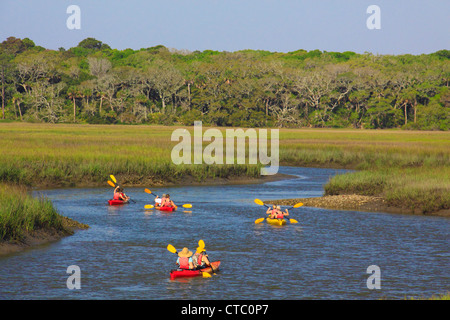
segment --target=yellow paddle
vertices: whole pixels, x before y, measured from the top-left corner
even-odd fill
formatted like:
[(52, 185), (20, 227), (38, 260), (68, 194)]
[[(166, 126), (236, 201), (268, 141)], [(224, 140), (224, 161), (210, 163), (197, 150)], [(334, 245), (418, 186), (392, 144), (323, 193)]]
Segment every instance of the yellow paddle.
[(108, 180), (108, 184), (112, 187), (116, 187), (116, 186), (113, 182)]
[[(167, 250), (170, 252), (176, 254), (178, 254), (176, 249), (173, 245), (169, 244), (168, 243)], [(212, 277), (209, 273), (205, 272), (202, 272), (202, 276), (205, 278), (209, 278)]]
[(116, 178), (112, 175), (110, 175), (111, 180), (115, 183), (117, 183), (117, 182)]
[(175, 254), (177, 254), (176, 248), (174, 246), (170, 244), (168, 244), (167, 249), (169, 251)]
[(152, 205), (145, 205), (144, 208), (147, 209), (151, 209), (155, 207)]
[(260, 218), (256, 220), (255, 219), (255, 224), (258, 224), (265, 220), (265, 218)]

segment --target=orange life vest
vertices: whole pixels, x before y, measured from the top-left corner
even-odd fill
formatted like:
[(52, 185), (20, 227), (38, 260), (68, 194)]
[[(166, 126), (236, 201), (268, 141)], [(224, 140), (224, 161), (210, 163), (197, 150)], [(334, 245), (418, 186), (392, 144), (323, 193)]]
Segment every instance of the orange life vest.
[(179, 267), (182, 269), (190, 269), (189, 266), (189, 258), (185, 257), (179, 257)]

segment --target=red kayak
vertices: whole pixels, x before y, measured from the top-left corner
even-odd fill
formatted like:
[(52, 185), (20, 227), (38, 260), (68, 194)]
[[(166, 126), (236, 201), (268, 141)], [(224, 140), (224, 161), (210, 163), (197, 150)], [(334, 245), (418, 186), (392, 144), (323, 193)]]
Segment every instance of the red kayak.
[(108, 200), (109, 205), (119, 205), (128, 204), (128, 201), (118, 200), (110, 199), (112, 200)]
[[(199, 270), (191, 270), (181, 269), (171, 270), (170, 275), (170, 279), (173, 280), (180, 277), (193, 277), (202, 276), (202, 272), (212, 273), (213, 271), (211, 267), (207, 267)], [(210, 262), (214, 269), (214, 272), (219, 270), (220, 262), (221, 261), (216, 261), (214, 262)]]
[(176, 205), (175, 207), (164, 206), (162, 207), (158, 206), (155, 206), (155, 209), (162, 211), (166, 211), (171, 212), (178, 210), (177, 209)]

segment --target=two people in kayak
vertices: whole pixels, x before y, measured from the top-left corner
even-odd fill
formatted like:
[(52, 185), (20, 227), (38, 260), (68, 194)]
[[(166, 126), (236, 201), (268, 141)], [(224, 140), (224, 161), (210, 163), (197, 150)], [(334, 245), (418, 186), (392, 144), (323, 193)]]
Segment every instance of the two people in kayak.
[(128, 202), (130, 200), (130, 196), (129, 198), (123, 191), (123, 188), (119, 187), (121, 186), (116, 186), (116, 188), (114, 190), (114, 194), (113, 199), (116, 200), (121, 200), (125, 202)]
[(179, 266), (180, 269), (193, 270), (200, 270), (209, 266), (211, 266), (210, 262), (206, 253), (205, 248), (201, 247), (198, 247), (195, 254), (186, 247), (181, 250), (183, 251), (178, 252), (178, 258), (176, 262)]
[(170, 199), (170, 195), (168, 194), (163, 194), (162, 198), (159, 198), (159, 196), (156, 196), (155, 201), (155, 206), (158, 207), (176, 207), (176, 206), (172, 200)]
[(268, 209), (266, 212), (266, 214), (270, 214), (270, 217), (268, 218), (275, 219), (282, 219), (286, 216), (290, 216), (289, 215), (288, 209), (284, 210), (286, 211), (284, 212), (281, 211), (281, 207), (276, 205), (273, 205), (272, 208), (268, 208)]

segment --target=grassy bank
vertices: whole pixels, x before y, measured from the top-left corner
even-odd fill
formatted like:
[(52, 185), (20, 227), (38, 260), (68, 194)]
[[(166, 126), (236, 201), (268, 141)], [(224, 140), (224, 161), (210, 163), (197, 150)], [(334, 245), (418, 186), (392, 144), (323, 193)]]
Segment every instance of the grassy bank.
[(324, 186), (326, 195), (353, 194), (382, 197), (388, 206), (403, 208), (406, 212), (427, 214), (450, 208), (450, 167), (401, 168), (391, 168), (360, 171), (332, 177), (329, 182)]
[[(0, 184), (0, 243), (14, 241), (23, 242), (26, 237), (33, 236), (39, 233), (41, 237), (45, 233), (59, 234), (64, 235), (71, 233), (71, 228), (67, 219), (59, 214), (53, 206), (50, 200), (43, 198), (35, 198), (29, 195), (27, 191), (24, 187)], [(76, 227), (76, 224), (72, 225)]]

